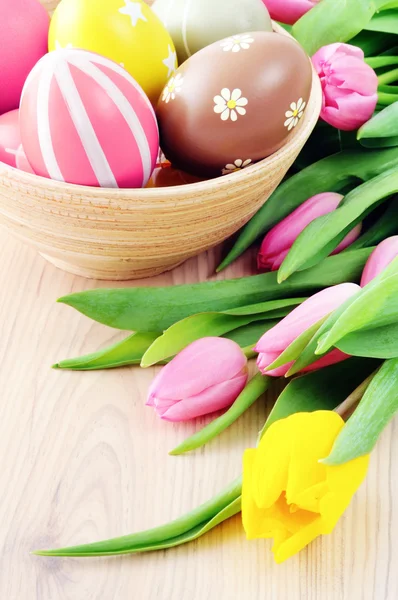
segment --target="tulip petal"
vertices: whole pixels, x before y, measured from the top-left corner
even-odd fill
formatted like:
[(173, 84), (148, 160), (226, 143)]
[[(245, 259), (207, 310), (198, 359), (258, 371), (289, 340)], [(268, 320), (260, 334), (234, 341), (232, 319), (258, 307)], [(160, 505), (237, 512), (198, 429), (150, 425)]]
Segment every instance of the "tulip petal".
[(398, 255), (398, 236), (393, 236), (386, 239), (381, 242), (372, 253), (367, 262), (363, 271), (360, 285), (362, 287), (366, 285), (384, 270)]
[(329, 352), (313, 363), (304, 368), (301, 372), (310, 372), (322, 368), (336, 364), (350, 358), (350, 356), (336, 348)]
[(248, 539), (274, 537), (273, 549), (276, 563), (280, 563), (300, 551), (319, 535), (330, 533), (366, 475), (370, 457), (366, 456), (338, 466), (325, 465), (318, 461), (328, 454), (345, 423), (337, 413), (330, 411), (317, 411), (310, 413), (296, 413), (271, 425), (261, 440), (257, 449), (245, 451), (243, 464), (242, 519)]
[(323, 290), (312, 296), (296, 308), (274, 327), (266, 332), (260, 339), (255, 348), (256, 352), (260, 353), (281, 352), (303, 332), (331, 312), (359, 290), (359, 286), (352, 283), (343, 283)]
[(256, 505), (260, 508), (268, 508), (274, 504), (278, 499), (287, 486), (288, 478), (289, 464), (291, 456), (291, 447), (289, 441), (290, 437), (291, 423), (288, 419), (282, 419), (267, 430), (260, 442), (252, 464), (253, 476), (251, 490)]
[(162, 368), (150, 387), (149, 394), (157, 397), (172, 398), (176, 401), (196, 395), (216, 384), (224, 382), (240, 374), (247, 364), (247, 359), (237, 344), (229, 339), (216, 337), (207, 337), (195, 341), (179, 353), (172, 361)]
[(364, 51), (357, 47), (352, 45), (337, 42), (335, 43), (326, 45), (319, 49), (311, 58), (313, 65), (318, 73), (323, 73), (324, 63), (331, 63), (333, 59), (336, 55), (353, 56), (363, 61), (364, 59)]
[(307, 490), (326, 480), (326, 466), (318, 461), (330, 453), (337, 435), (344, 425), (344, 421), (337, 413), (330, 411), (316, 411), (309, 422), (307, 413), (296, 413), (289, 418), (292, 438), (292, 448), (286, 497), (289, 504), (293, 503), (304, 509), (309, 510), (303, 503), (302, 494), (306, 494)]
[(270, 13), (271, 18), (284, 23), (292, 25), (314, 6), (319, 0), (263, 0)]
[(325, 95), (327, 99), (327, 103), (321, 112), (321, 118), (331, 125), (345, 131), (349, 131), (357, 129), (370, 119), (375, 110), (378, 98), (377, 93), (370, 96), (363, 96), (355, 92), (347, 92), (344, 90), (338, 90), (327, 87), (327, 92), (325, 88)]
[[(229, 407), (235, 400), (247, 383), (247, 373), (226, 381), (215, 385), (194, 396), (188, 397), (178, 402), (173, 401), (171, 405), (160, 415), (163, 419), (174, 422), (181, 421), (185, 421)], [(156, 410), (158, 405), (156, 404)]]
[(377, 89), (378, 85), (378, 81), (377, 76), (374, 70), (362, 60), (359, 60), (355, 57), (345, 55), (341, 55), (331, 62), (333, 73), (328, 80), (330, 84), (340, 88), (356, 92), (364, 96), (373, 95)]
[(315, 516), (309, 520), (308, 524), (301, 529), (294, 535), (290, 537), (280, 544), (278, 546), (274, 545), (273, 549), (274, 558), (276, 563), (280, 564), (286, 560), (299, 552), (319, 536), (322, 532), (322, 521), (319, 516)]
[(362, 229), (362, 223), (360, 223), (351, 230), (347, 235), (340, 243), (331, 254), (333, 255), (337, 254), (342, 251), (349, 246), (358, 238), (361, 233)]
[(260, 250), (262, 256), (271, 258), (289, 250), (298, 236), (305, 228), (311, 222), (316, 218), (324, 215), (335, 210), (343, 198), (341, 194), (330, 192), (314, 195), (303, 203), (288, 216), (275, 226), (271, 230), (264, 238)]
[(370, 456), (366, 455), (340, 465), (326, 466), (326, 475), (329, 492), (320, 502), (320, 511), (323, 521), (323, 533), (330, 533), (350, 503), (354, 494), (362, 483), (366, 476), (369, 465)]

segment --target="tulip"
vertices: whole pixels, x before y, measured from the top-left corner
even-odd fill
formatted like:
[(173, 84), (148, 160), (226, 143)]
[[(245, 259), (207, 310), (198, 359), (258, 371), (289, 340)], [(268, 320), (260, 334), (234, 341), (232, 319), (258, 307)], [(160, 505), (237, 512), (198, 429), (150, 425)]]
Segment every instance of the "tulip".
[(152, 406), (161, 418), (170, 421), (183, 421), (191, 419), (229, 407), (234, 402), (245, 386), (248, 378), (247, 359), (238, 345), (231, 340), (225, 338), (211, 337), (206, 337), (192, 343), (178, 354), (174, 359), (163, 368), (153, 382), (149, 390), (147, 405)]
[[(293, 341), (310, 327), (322, 319), (359, 291), (360, 287), (353, 283), (343, 283), (323, 290), (307, 299), (261, 337), (255, 348), (258, 353), (257, 365), (261, 373), (273, 376), (285, 376), (293, 363), (289, 363), (272, 370), (267, 369)], [(304, 369), (308, 371), (331, 365), (346, 359), (348, 355), (335, 348)]]
[(317, 4), (321, 0), (263, 0), (263, 1), (269, 12), (271, 17), (275, 20), (283, 23), (292, 25), (300, 18)]
[[(269, 270), (273, 271), (278, 269), (287, 255), (297, 237), (305, 228), (311, 222), (318, 217), (332, 212), (337, 208), (344, 197), (338, 193), (330, 192), (326, 192), (314, 196), (310, 198), (302, 204), (272, 229), (269, 232), (264, 239), (257, 257), (258, 268), (262, 270)], [(337, 254), (343, 250), (356, 240), (361, 231), (361, 223), (351, 230), (331, 254)]]
[(398, 236), (393, 236), (382, 241), (371, 254), (364, 268), (360, 284), (362, 287), (366, 285), (384, 270), (398, 255)]
[(273, 538), (274, 542), (272, 549), (276, 563), (281, 563), (303, 549), (318, 536), (331, 533), (367, 474), (370, 455), (365, 455), (338, 466), (323, 464), (318, 461), (328, 456), (336, 439), (344, 425), (343, 419), (334, 411), (316, 411), (311, 413), (296, 413), (284, 419), (274, 422), (265, 433), (257, 448), (245, 450), (243, 462), (242, 513), (243, 525), (248, 539)]
[(372, 68), (364, 62), (364, 54), (361, 49), (347, 44), (335, 43), (323, 47), (315, 53), (311, 60), (320, 78), (323, 92), (323, 103), (321, 113), (321, 118), (331, 125), (339, 129), (347, 131), (356, 130), (370, 119), (375, 109), (378, 99), (377, 91), (378, 81), (376, 74)]

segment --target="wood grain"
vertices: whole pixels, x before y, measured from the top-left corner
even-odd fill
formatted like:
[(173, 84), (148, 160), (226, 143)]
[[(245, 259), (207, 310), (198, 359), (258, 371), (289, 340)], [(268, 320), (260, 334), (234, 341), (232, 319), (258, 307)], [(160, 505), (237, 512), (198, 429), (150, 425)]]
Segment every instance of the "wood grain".
[[(160, 422), (144, 404), (145, 394), (156, 369), (127, 368), (109, 372), (71, 373), (50, 370), (50, 365), (58, 359), (90, 351), (118, 338), (117, 332), (92, 322), (67, 307), (55, 303), (57, 296), (98, 286), (96, 282), (72, 276), (55, 268), (0, 229), (0, 493), (0, 598), (6, 600), (239, 600), (396, 600), (398, 596), (398, 577), (395, 565), (398, 552), (398, 479), (395, 475), (398, 446), (396, 421), (386, 430), (372, 458), (369, 476), (334, 533), (313, 543), (309, 549), (281, 566), (273, 564), (269, 541), (246, 542), (238, 516), (196, 542), (171, 551), (111, 559), (48, 559), (30, 556), (30, 550), (98, 540), (167, 522), (212, 496), (239, 474), (243, 449), (253, 444), (267, 413), (267, 402), (258, 402), (236, 424), (202, 450), (184, 457), (169, 457), (167, 451), (206, 422), (176, 425)], [(199, 256), (170, 273), (145, 282), (150, 285), (201, 281), (212, 274), (219, 251)], [(225, 273), (231, 277), (252, 272), (252, 257), (248, 254)]]

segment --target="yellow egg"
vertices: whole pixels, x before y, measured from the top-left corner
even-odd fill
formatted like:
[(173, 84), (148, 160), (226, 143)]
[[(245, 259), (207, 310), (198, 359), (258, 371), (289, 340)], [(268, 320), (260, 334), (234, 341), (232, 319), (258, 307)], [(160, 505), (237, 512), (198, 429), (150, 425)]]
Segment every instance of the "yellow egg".
[(86, 49), (103, 55), (122, 65), (142, 87), (154, 105), (155, 105), (164, 86), (177, 67), (176, 53), (172, 39), (160, 20), (143, 0), (61, 0), (52, 18), (49, 35), (49, 51), (67, 47)]

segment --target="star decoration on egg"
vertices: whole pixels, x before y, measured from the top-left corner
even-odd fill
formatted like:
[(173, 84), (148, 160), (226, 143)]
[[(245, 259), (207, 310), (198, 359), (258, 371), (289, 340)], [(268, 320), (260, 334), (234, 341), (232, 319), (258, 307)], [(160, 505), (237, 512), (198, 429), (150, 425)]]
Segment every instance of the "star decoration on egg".
[(162, 61), (165, 66), (167, 67), (168, 71), (167, 77), (169, 78), (175, 71), (177, 67), (177, 59), (176, 52), (172, 50), (172, 49), (169, 44), (168, 47), (168, 56)]
[(72, 43), (69, 43), (64, 46), (57, 40), (55, 40), (55, 50), (68, 49), (72, 49), (73, 47)]
[(125, 6), (119, 9), (119, 13), (123, 15), (129, 16), (131, 19), (131, 23), (134, 28), (137, 24), (138, 20), (143, 20), (141, 21), (147, 22), (146, 17), (142, 13), (142, 6), (140, 2), (135, 2), (131, 0), (125, 0)]

